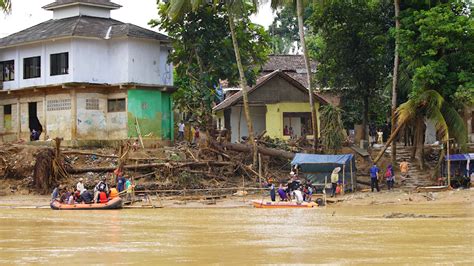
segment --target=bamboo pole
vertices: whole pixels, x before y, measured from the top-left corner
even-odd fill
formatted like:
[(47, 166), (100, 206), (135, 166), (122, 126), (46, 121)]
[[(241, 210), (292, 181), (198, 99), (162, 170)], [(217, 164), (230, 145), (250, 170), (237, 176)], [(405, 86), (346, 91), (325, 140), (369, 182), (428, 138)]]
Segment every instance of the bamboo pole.
[(259, 174), (259, 187), (262, 187), (262, 162), (261, 155), (262, 154), (258, 153), (259, 169), (258, 176)]
[(341, 195), (344, 195), (345, 183), (345, 163), (342, 168), (343, 172), (342, 174), (343, 180), (341, 188)]
[(353, 193), (355, 192), (354, 187), (353, 171), (352, 164), (352, 158), (350, 161), (350, 171), (351, 175), (352, 193)]
[(448, 180), (447, 187), (449, 188), (451, 184), (450, 179), (450, 171), (451, 169), (450, 158), (449, 149), (450, 151), (449, 137), (449, 133), (446, 134), (448, 134), (447, 145), (447, 163), (448, 167), (447, 172), (448, 177), (446, 178), (448, 178), (447, 182)]

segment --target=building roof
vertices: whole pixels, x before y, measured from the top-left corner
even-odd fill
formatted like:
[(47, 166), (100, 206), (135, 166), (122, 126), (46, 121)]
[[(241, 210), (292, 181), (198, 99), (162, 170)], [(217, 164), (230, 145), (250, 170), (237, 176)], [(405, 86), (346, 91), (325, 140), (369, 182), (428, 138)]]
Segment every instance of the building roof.
[[(247, 90), (249, 96), (252, 92), (261, 87), (273, 78), (277, 76), (283, 78), (298, 89), (307, 93), (307, 88), (286, 73), (281, 70), (276, 70), (268, 74), (264, 75), (257, 79), (256, 85)], [(222, 110), (232, 106), (239, 102), (243, 98), (242, 91), (238, 91), (214, 107), (213, 110), (216, 111)], [(323, 104), (327, 104), (326, 100), (316, 94), (315, 95), (317, 100)]]
[[(303, 86), (308, 87), (307, 77), (306, 73), (307, 73), (303, 55), (270, 55), (268, 60), (262, 68), (262, 74), (265, 75), (279, 69), (303, 85)], [(311, 63), (311, 72), (316, 73), (317, 63), (313, 61)]]
[(125, 37), (138, 38), (164, 41), (168, 40), (168, 36), (128, 23), (124, 23), (113, 19), (85, 16), (78, 16), (62, 19), (55, 19), (49, 20), (8, 36), (4, 38), (0, 39), (0, 48), (40, 41), (58, 38), (71, 37), (81, 37), (98, 38), (103, 39)]
[(122, 6), (112, 2), (109, 1), (111, 0), (58, 0), (45, 6), (43, 6), (44, 9), (49, 10), (53, 10), (59, 8), (76, 5), (85, 5), (99, 7), (110, 9), (117, 9), (121, 7), (123, 7)]

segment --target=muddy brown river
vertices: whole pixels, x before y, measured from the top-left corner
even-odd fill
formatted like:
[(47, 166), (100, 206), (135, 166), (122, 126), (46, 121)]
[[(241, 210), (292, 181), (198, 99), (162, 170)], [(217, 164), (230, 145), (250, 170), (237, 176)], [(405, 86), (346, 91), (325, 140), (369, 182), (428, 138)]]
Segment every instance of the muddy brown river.
[[(267, 264), (369, 264), (474, 264), (473, 226), (474, 218), (472, 204), (425, 205), (330, 207), (323, 209), (277, 209), (273, 210), (246, 208), (224, 209), (169, 209), (101, 211), (54, 211), (46, 209), (31, 210), (13, 209), (0, 209), (0, 265), (11, 264), (162, 264)], [(415, 214), (420, 218), (384, 218), (384, 214), (395, 212)]]

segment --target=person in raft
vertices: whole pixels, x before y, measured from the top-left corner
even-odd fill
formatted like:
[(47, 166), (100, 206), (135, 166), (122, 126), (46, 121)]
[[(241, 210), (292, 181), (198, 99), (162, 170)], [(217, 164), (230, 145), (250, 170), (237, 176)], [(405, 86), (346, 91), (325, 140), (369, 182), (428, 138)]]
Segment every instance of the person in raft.
[(277, 191), (279, 195), (280, 199), (280, 201), (288, 201), (288, 197), (287, 192), (284, 186), (282, 185), (284, 184), (280, 184), (279, 187), (278, 191)]
[(305, 200), (303, 200), (303, 197), (300, 186), (299, 188), (297, 188), (294, 192), (293, 190), (293, 195), (299, 205), (301, 203)]
[(275, 202), (276, 200), (275, 185), (273, 183), (273, 179), (271, 178), (269, 178), (267, 182), (266, 186), (269, 187), (270, 191), (270, 197), (272, 202)]
[(339, 180), (339, 173), (341, 169), (340, 167), (336, 167), (332, 172), (331, 177), (331, 197), (334, 197), (336, 194), (337, 184)]
[(85, 190), (86, 190), (83, 182), (83, 178), (79, 178), (79, 181), (76, 186), (76, 190), (80, 192), (81, 195)]
[(97, 184), (94, 189), (94, 202), (96, 203), (101, 202), (99, 203), (104, 203), (108, 201), (107, 198), (107, 193), (109, 192), (109, 188), (106, 182), (106, 177), (103, 177)]

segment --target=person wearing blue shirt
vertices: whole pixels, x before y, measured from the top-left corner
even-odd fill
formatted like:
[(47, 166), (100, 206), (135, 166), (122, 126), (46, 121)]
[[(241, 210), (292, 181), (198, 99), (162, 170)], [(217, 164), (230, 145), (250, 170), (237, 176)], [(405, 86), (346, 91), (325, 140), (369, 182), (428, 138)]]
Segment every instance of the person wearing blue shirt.
[(378, 193), (380, 191), (378, 183), (378, 179), (380, 170), (376, 165), (375, 162), (372, 167), (370, 169), (371, 187), (371, 191), (374, 192), (374, 189), (375, 187)]

